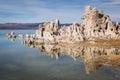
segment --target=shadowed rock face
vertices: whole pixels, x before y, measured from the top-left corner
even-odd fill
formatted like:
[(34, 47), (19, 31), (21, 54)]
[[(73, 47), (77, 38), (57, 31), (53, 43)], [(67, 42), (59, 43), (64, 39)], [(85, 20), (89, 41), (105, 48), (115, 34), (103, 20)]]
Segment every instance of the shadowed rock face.
[(90, 6), (86, 6), (85, 8), (85, 12), (82, 18), (83, 22), (84, 23), (78, 24), (80, 23), (73, 23), (73, 24), (69, 26), (64, 26), (62, 27), (58, 24), (60, 24), (60, 22), (57, 18), (55, 23), (50, 22), (46, 22), (42, 25), (39, 26), (39, 30), (36, 31), (36, 38), (37, 36), (40, 40), (41, 38), (43, 42), (50, 42), (54, 43), (63, 42), (70, 43), (74, 43), (87, 40), (96, 38), (99, 39), (108, 39), (106, 40), (115, 39), (120, 39), (120, 25), (117, 23), (112, 23), (112, 22), (109, 16), (105, 14), (101, 11), (96, 9), (97, 8), (91, 8)]
[(71, 44), (73, 45), (63, 44), (55, 44), (57, 45), (49, 44), (40, 44), (38, 45), (34, 44), (29, 45), (29, 43), (26, 43), (25, 45), (31, 48), (32, 46), (37, 47), (38, 47), (38, 48), (40, 52), (45, 52), (43, 53), (51, 57), (51, 59), (54, 55), (58, 61), (60, 59), (62, 55), (67, 55), (71, 57), (75, 60), (79, 59), (83, 59), (82, 60), (85, 66), (86, 72), (88, 74), (92, 71), (96, 71), (100, 68), (98, 67), (105, 66), (120, 67), (120, 47), (118, 46), (87, 46), (79, 45)]

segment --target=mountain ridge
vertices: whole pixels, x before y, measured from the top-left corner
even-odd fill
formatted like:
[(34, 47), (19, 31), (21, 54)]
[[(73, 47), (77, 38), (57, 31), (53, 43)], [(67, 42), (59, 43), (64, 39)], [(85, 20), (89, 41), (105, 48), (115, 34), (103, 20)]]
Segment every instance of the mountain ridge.
[[(38, 29), (39, 24), (43, 24), (43, 22), (39, 23), (0, 23), (0, 29), (2, 30), (11, 29), (15, 29), (13, 30), (18, 29)], [(61, 26), (65, 25), (68, 26), (66, 25), (71, 25), (71, 23), (63, 23), (65, 24), (61, 24)]]

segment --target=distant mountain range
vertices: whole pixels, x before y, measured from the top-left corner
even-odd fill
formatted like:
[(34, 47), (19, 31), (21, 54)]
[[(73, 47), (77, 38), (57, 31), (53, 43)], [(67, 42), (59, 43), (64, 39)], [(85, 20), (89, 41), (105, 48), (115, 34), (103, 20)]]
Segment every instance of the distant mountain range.
[[(0, 24), (0, 29), (37, 29), (38, 28), (38, 26), (40, 23), (5, 23), (5, 24)], [(41, 23), (42, 24), (42, 23)]]
[[(5, 24), (0, 24), (0, 29), (38, 29), (38, 25), (40, 24), (44, 24), (42, 23), (3, 23)], [(61, 24), (61, 26), (66, 25), (67, 26), (72, 24)]]

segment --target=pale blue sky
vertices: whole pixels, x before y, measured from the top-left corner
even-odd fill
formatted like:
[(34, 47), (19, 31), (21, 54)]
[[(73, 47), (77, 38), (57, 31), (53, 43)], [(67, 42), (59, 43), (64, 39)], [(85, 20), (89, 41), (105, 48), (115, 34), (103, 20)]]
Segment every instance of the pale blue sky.
[(61, 22), (64, 23), (81, 22), (81, 18), (84, 12), (84, 9), (85, 5), (90, 5), (91, 7), (95, 7), (101, 10), (105, 13), (110, 15), (112, 20), (120, 22), (120, 0), (0, 0), (0, 23), (35, 23), (47, 21), (53, 21), (57, 18), (60, 19)]

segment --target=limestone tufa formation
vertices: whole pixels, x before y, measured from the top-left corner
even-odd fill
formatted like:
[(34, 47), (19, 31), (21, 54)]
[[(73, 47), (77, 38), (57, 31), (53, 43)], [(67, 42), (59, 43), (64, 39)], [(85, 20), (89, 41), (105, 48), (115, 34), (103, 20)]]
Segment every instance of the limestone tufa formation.
[[(97, 8), (91, 8), (90, 6), (86, 6), (85, 8), (85, 12), (82, 18), (83, 22), (81, 24), (77, 23), (73, 23), (72, 25), (66, 26), (60, 26), (60, 22), (57, 18), (55, 22), (56, 23), (50, 22), (46, 22), (42, 24), (39, 25), (39, 29), (38, 30), (37, 29), (35, 34), (30, 34), (32, 35), (28, 34), (24, 35), (20, 34), (17, 36), (20, 38), (24, 38), (34, 41), (35, 39), (35, 42), (44, 43), (78, 43), (82, 41), (89, 41), (91, 43), (95, 43), (95, 41), (100, 40), (120, 40), (120, 27), (119, 23), (113, 23), (108, 15), (104, 14), (105, 13), (101, 11), (96, 9)], [(5, 35), (8, 37), (14, 37), (14, 34), (8, 35), (10, 34)]]
[(11, 34), (6, 34), (6, 37), (11, 38), (16, 38), (15, 33), (13, 32), (9, 33)]
[(96, 9), (96, 8), (91, 9), (91, 8), (90, 6), (86, 6), (85, 8), (85, 12), (82, 18), (83, 19), (83, 23), (82, 23), (85, 30), (84, 29), (84, 34), (86, 38), (92, 37), (96, 37), (104, 39), (106, 38), (107, 39), (119, 39), (120, 37), (120, 27), (118, 23), (116, 23), (114, 24), (111, 20), (109, 16), (105, 14), (101, 11)]
[(39, 27), (39, 28), (36, 32), (36, 36), (39, 40), (39, 41), (44, 43), (45, 42), (49, 42), (56, 43), (61, 42), (74, 43), (87, 40), (100, 39), (108, 39), (106, 40), (115, 39), (120, 39), (120, 25), (117, 23), (113, 23), (108, 15), (104, 14), (102, 11), (98, 10), (95, 8), (92, 9), (90, 6), (86, 6), (85, 8), (85, 12), (82, 18), (83, 22), (82, 24), (77, 23), (73, 23), (73, 24), (69, 26), (65, 26), (61, 27), (60, 24), (60, 22), (57, 18), (55, 23), (49, 22), (45, 22), (44, 24), (40, 24)]

